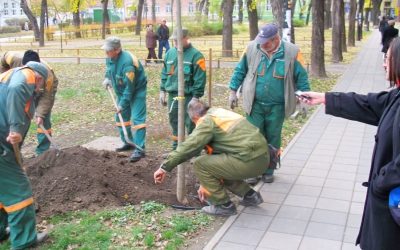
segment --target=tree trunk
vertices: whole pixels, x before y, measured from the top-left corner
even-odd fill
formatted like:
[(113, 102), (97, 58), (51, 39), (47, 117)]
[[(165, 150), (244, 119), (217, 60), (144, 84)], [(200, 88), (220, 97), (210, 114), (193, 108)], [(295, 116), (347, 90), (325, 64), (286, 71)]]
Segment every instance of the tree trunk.
[(135, 35), (140, 35), (142, 21), (142, 17), (144, 2), (144, 0), (139, 0), (137, 11), (137, 20), (135, 30)]
[(293, 21), (294, 14), (296, 7), (297, 0), (293, 0), (292, 2), (291, 11), (291, 24), (290, 31), (291, 39), (291, 43), (295, 44), (295, 31)]
[(284, 21), (284, 17), (283, 2), (282, 0), (271, 0), (271, 3), (272, 11), (275, 21), (277, 24), (279, 28), (279, 33), (281, 36), (282, 38), (282, 31), (285, 19)]
[(340, 0), (340, 10), (341, 28), (341, 36), (342, 48), (342, 52), (347, 52), (346, 35), (345, 18), (344, 5), (344, 1), (342, 0)]
[(371, 13), (371, 18), (374, 26), (378, 26), (379, 24), (379, 18), (378, 18), (380, 14), (380, 8), (382, 1), (383, 0), (372, 0), (373, 6)]
[(319, 0), (312, 0), (313, 7), (312, 8), (313, 13), (312, 14), (312, 35), (311, 66), (311, 75), (318, 77), (326, 77), (325, 63), (324, 58), (324, 6), (325, 2), (323, 1), (319, 2)]
[(40, 37), (40, 32), (36, 17), (33, 14), (28, 5), (26, 0), (21, 0), (20, 5), (20, 6), (23, 10), (28, 19), (32, 25), (33, 26), (34, 36), (36, 41), (39, 41)]
[(353, 47), (355, 46), (355, 34), (356, 16), (357, 4), (357, 0), (350, 0), (350, 6), (349, 19), (349, 23), (348, 28), (349, 26), (348, 35), (348, 46)]
[(81, 4), (80, 0), (78, 0), (77, 3), (77, 10), (73, 12), (73, 25), (75, 26), (76, 30), (75, 34), (76, 38), (81, 38), (80, 25), (80, 2)]
[(310, 16), (312, 5), (312, 4), (310, 1), (308, 8), (306, 20), (306, 24), (308, 27)]
[(257, 9), (253, 3), (253, 0), (247, 0), (247, 6), (248, 14), (249, 26), (250, 40), (254, 40), (258, 33), (258, 18)]
[(110, 34), (111, 33), (110, 28), (110, 21), (108, 11), (108, 1), (110, 0), (103, 0), (101, 1), (102, 5), (103, 14), (102, 27), (102, 39), (105, 39), (106, 34)]
[(362, 30), (364, 19), (364, 0), (359, 0), (358, 3), (357, 21), (357, 40), (360, 41), (362, 40)]
[(45, 14), (47, 7), (47, 0), (42, 0), (41, 3), (41, 7), (40, 24), (40, 30), (39, 45), (40, 47), (44, 47), (45, 45), (45, 38), (44, 40), (45, 32), (45, 20), (46, 12)]
[(368, 31), (370, 30), (370, 18), (371, 8), (367, 8), (366, 10), (365, 8), (365, 30)]
[(243, 0), (238, 0), (238, 9), (239, 7), (238, 14), (238, 21), (241, 25), (243, 22)]
[(324, 27), (325, 29), (329, 29), (332, 28), (332, 16), (331, 14), (332, 0), (323, 0), (325, 1), (324, 14)]
[(232, 16), (233, 12), (234, 0), (225, 0), (224, 2), (223, 11), (224, 9), (223, 16), (223, 20), (222, 43), (222, 47), (223, 53), (221, 54), (225, 57), (232, 57), (232, 47), (233, 49), (232, 40), (232, 29), (233, 31), (232, 22)]
[(210, 3), (209, 0), (206, 0), (206, 3), (204, 9), (204, 15), (207, 20), (208, 20), (209, 10)]
[(156, 24), (157, 20), (156, 22), (156, 7), (155, 9), (156, 5), (156, 0), (152, 0), (151, 9), (152, 19), (152, 23), (155, 24)]
[(332, 62), (334, 63), (338, 63), (343, 60), (342, 49), (342, 42), (341, 28), (342, 30), (341, 22), (340, 9), (340, 5), (343, 0), (335, 0), (333, 1), (332, 24)]

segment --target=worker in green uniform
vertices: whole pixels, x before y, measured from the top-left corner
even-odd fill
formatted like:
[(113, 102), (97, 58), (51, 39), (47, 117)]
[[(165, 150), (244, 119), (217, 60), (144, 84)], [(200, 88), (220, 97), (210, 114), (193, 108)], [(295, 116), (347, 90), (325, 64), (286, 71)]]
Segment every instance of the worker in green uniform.
[[(127, 129), (129, 140), (134, 142), (137, 146), (130, 157), (130, 161), (134, 162), (138, 161), (145, 156), (145, 152), (146, 120), (146, 103), (147, 77), (143, 67), (139, 60), (131, 53), (122, 49), (119, 37), (110, 37), (105, 40), (105, 44), (101, 47), (105, 50), (107, 56), (106, 63), (106, 68), (105, 79), (102, 84), (107, 88), (112, 87), (117, 97), (118, 107), (117, 113), (121, 113), (123, 121), (120, 121), (117, 114), (115, 116), (123, 146), (116, 149), (117, 152), (133, 149), (132, 145), (128, 144), (123, 133), (122, 127), (123, 123)], [(135, 131), (135, 135), (132, 134), (132, 129)], [(134, 126), (132, 127), (132, 122)]]
[[(278, 33), (278, 27), (274, 24), (268, 24), (263, 26), (255, 39), (249, 43), (239, 62), (234, 70), (229, 86), (231, 91), (229, 98), (230, 107), (233, 109), (238, 106), (238, 91), (240, 87), (243, 98), (243, 108), (246, 114), (248, 121), (258, 127), (268, 142), (275, 148), (280, 149), (281, 145), (281, 135), (284, 118), (293, 114), (296, 106), (296, 101), (295, 91), (306, 91), (310, 90), (307, 72), (303, 66), (301, 53), (296, 45), (282, 41)], [(267, 183), (273, 182), (273, 175), (274, 169), (268, 169), (262, 176), (262, 180)], [(256, 178), (250, 178), (248, 183), (254, 183), (258, 181)]]
[[(31, 61), (39, 62), (43, 63), (46, 67), (48, 71), (48, 75), (47, 80), (45, 84), (44, 91), (36, 101), (36, 106), (35, 121), (37, 125), (41, 124), (46, 129), (47, 133), (52, 134), (51, 119), (51, 111), (54, 104), (56, 94), (58, 85), (58, 79), (54, 73), (53, 69), (43, 60), (41, 60), (37, 52), (32, 50), (28, 50), (23, 53), (10, 51), (6, 52), (1, 56), (0, 61), (0, 74), (12, 68), (20, 67), (26, 64)], [(38, 144), (35, 151), (38, 156), (50, 148), (50, 142), (45, 135), (43, 130), (38, 126), (37, 131), (37, 136)]]
[(203, 212), (215, 215), (228, 216), (236, 213), (236, 207), (231, 201), (226, 191), (226, 189), (243, 198), (240, 203), (245, 206), (256, 206), (263, 202), (263, 200), (259, 192), (254, 191), (243, 179), (253, 177), (260, 175), (265, 171), (269, 164), (269, 158), (267, 143), (264, 137), (260, 134), (259, 129), (247, 121), (243, 116), (228, 110), (220, 108), (213, 108), (209, 109), (205, 104), (200, 101), (193, 101), (188, 106), (188, 113), (191, 119), (196, 123), (196, 127), (186, 140), (179, 145), (176, 150), (172, 151), (160, 167), (154, 174), (155, 183), (163, 183), (167, 172), (169, 172), (179, 164), (197, 155), (205, 148), (208, 154), (197, 157), (194, 162), (194, 171), (201, 184), (201, 189), (198, 194), (201, 201), (206, 196), (211, 205), (202, 208)]
[[(183, 64), (184, 81), (185, 89), (184, 91), (185, 109), (190, 101), (196, 101), (203, 96), (206, 82), (206, 72), (205, 59), (203, 55), (200, 51), (193, 47), (189, 40), (189, 31), (186, 29), (182, 29)], [(175, 47), (167, 51), (164, 60), (164, 65), (161, 73), (160, 100), (160, 104), (164, 106), (168, 104), (169, 122), (172, 129), (173, 149), (177, 148), (178, 122), (178, 49)], [(185, 111), (185, 125), (187, 133), (190, 134), (193, 130), (195, 126)], [(177, 30), (174, 30), (172, 38), (177, 44)], [(167, 99), (167, 92), (168, 94), (168, 102)]]
[[(33, 118), (35, 110), (35, 98), (44, 92), (44, 83), (47, 79), (48, 75), (48, 70), (43, 64), (35, 62), (30, 62), (25, 66), (12, 69), (0, 75), (0, 186), (0, 240), (5, 239), (9, 237), (13, 249), (24, 249), (33, 246), (47, 238), (47, 233), (36, 234), (36, 226), (35, 209), (33, 203), (32, 191), (29, 180), (21, 166), (20, 149), (30, 125), (30, 120)], [(5, 229), (9, 226), (9, 232)]]

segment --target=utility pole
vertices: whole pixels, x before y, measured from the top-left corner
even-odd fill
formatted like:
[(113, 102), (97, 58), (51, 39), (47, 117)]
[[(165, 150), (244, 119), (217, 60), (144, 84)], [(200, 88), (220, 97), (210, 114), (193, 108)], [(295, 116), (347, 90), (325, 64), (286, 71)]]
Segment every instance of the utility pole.
[[(176, 26), (175, 28), (177, 32), (176, 45), (178, 53), (178, 97), (177, 95), (178, 103), (178, 145), (184, 141), (185, 135), (185, 128), (184, 124), (185, 112), (184, 78), (183, 69), (183, 55), (182, 36), (181, 13), (181, 0), (176, 0)], [(185, 166), (181, 165), (178, 165), (177, 178), (177, 199), (180, 203), (184, 204), (188, 203), (186, 196), (185, 183)]]

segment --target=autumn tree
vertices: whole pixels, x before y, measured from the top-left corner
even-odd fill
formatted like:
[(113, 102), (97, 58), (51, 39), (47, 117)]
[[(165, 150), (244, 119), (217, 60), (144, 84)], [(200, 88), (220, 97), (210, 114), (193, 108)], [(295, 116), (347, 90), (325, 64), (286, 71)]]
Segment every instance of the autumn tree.
[(372, 5), (371, 16), (373, 24), (373, 25), (377, 26), (379, 23), (379, 19), (378, 17), (380, 13), (380, 9), (382, 1), (383, 0), (372, 0)]
[(282, 31), (284, 22), (283, 3), (283, 1), (281, 0), (271, 0), (271, 3), (272, 11), (275, 21), (279, 28), (279, 34), (282, 35)]
[(243, 0), (238, 0), (238, 21), (241, 25), (243, 22)]
[(108, 10), (108, 6), (109, 0), (101, 0), (103, 13), (102, 12), (103, 17), (102, 24), (102, 39), (105, 39), (106, 34), (111, 34), (110, 27), (110, 20)]
[(325, 29), (329, 29), (332, 28), (332, 17), (331, 12), (332, 0), (323, 0), (325, 1), (324, 4), (325, 4), (324, 9), (324, 27)]
[(47, 8), (47, 0), (42, 0), (41, 2), (41, 6), (40, 23), (40, 33), (39, 42), (39, 46), (42, 47), (45, 45), (44, 37), (45, 29), (45, 23)]
[(258, 33), (258, 17), (256, 5), (256, 0), (247, 0), (247, 8), (248, 14), (249, 26), (250, 40), (254, 40)]
[(343, 0), (335, 0), (333, 1), (332, 24), (332, 61), (335, 63), (339, 63), (337, 62), (343, 61), (342, 46), (342, 26), (341, 22), (342, 20), (341, 15), (344, 13), (341, 13), (341, 2), (343, 2)]
[(325, 2), (323, 1), (319, 2), (319, 0), (312, 0), (312, 41), (311, 48), (312, 46), (311, 55), (311, 75), (319, 77), (326, 77), (325, 63), (324, 58), (324, 41), (325, 43), (324, 36), (324, 6)]
[(20, 5), (25, 14), (32, 25), (34, 33), (35, 40), (38, 41), (39, 41), (40, 37), (40, 32), (38, 23), (35, 15), (34, 15), (27, 2), (27, 0), (21, 0)]
[(223, 21), (222, 40), (222, 44), (223, 56), (227, 57), (231, 57), (232, 55), (232, 35), (233, 31), (232, 22), (232, 17), (234, 2), (234, 0), (224, 0), (223, 7)]
[(353, 47), (355, 46), (355, 30), (356, 18), (357, 4), (357, 0), (350, 0), (350, 6), (348, 32), (348, 46)]
[(139, 0), (137, 10), (137, 18), (135, 30), (135, 35), (140, 35), (141, 28), (142, 22), (142, 17), (144, 2), (144, 0)]
[(347, 52), (346, 34), (345, 19), (344, 5), (344, 1), (342, 0), (340, 2), (340, 19), (341, 30), (340, 28), (341, 34), (342, 52)]

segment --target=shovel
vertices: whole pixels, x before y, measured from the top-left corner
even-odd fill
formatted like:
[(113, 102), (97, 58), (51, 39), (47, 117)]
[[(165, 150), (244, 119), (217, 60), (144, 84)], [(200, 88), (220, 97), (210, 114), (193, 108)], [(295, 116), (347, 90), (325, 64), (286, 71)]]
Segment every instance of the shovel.
[(22, 162), (21, 154), (20, 149), (18, 145), (19, 144), (12, 144), (13, 148), (17, 163), (21, 168), (23, 167)]
[[(124, 121), (120, 112), (117, 113), (117, 114), (119, 118), (122, 128), (125, 139), (127, 143), (142, 151), (144, 151), (143, 148), (140, 147), (131, 141), (128, 136), (127, 130), (124, 124)], [(115, 107), (118, 111), (118, 106), (115, 99), (110, 87), (107, 87), (108, 92), (109, 92)]]
[(53, 139), (45, 128), (42, 124), (39, 124), (40, 129), (44, 130), (43, 131), (43, 132), (47, 138), (53, 146), (57, 152), (57, 154), (58, 156), (58, 152), (60, 151), (60, 149), (56, 143), (55, 143)]

